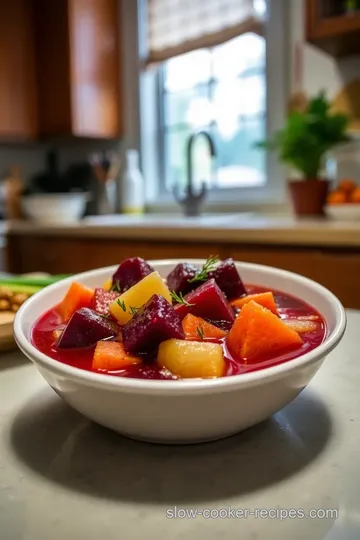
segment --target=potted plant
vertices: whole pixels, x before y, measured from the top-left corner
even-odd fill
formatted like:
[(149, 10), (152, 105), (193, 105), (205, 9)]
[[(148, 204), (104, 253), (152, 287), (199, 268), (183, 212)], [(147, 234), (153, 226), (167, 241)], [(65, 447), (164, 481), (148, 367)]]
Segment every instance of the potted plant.
[(274, 134), (269, 140), (261, 142), (259, 146), (278, 153), (279, 157), (282, 162), (301, 174), (302, 180), (289, 180), (288, 185), (294, 209), (296, 215), (322, 215), (329, 187), (329, 181), (321, 176), (324, 160), (328, 152), (338, 144), (350, 140), (346, 134), (349, 120), (345, 114), (331, 112), (331, 106), (324, 93), (322, 92), (310, 100), (302, 111), (291, 112), (288, 116), (284, 128)]

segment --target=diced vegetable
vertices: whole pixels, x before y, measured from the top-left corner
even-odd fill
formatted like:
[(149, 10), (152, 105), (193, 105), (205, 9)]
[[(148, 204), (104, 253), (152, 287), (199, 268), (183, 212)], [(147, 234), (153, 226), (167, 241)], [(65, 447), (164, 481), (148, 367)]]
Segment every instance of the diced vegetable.
[(122, 343), (120, 343), (113, 341), (99, 341), (96, 346), (93, 358), (92, 368), (95, 370), (102, 370), (111, 371), (124, 369), (130, 365), (141, 363), (143, 361), (138, 357), (127, 354)]
[(153, 295), (149, 301), (143, 306), (123, 328), (123, 342), (126, 350), (131, 353), (150, 353), (155, 351), (161, 342), (173, 338), (183, 339), (184, 335), (180, 319), (176, 311), (163, 296)]
[(233, 312), (228, 304), (224, 295), (213, 278), (204, 283), (195, 290), (189, 293), (184, 297), (185, 303), (175, 305), (175, 307), (181, 319), (185, 317), (187, 313), (191, 313), (196, 316), (213, 320), (225, 320), (233, 323), (235, 317)]
[(234, 324), (227, 337), (227, 343), (230, 353), (237, 359), (250, 363), (260, 358), (278, 354), (297, 347), (301, 346), (303, 342), (298, 333), (287, 327), (282, 320), (267, 309), (252, 301), (243, 306)]
[(277, 307), (274, 296), (272, 292), (266, 292), (262, 293), (255, 294), (244, 296), (246, 297), (239, 298), (231, 302), (232, 307), (242, 308), (246, 304), (252, 301), (254, 301), (258, 304), (269, 309), (273, 313), (277, 315), (278, 313)]
[(118, 332), (117, 325), (88, 308), (82, 308), (74, 313), (58, 340), (55, 347), (59, 349), (69, 348), (88, 347), (103, 339), (114, 337), (116, 336)]
[(59, 305), (58, 310), (63, 320), (65, 321), (69, 320), (72, 315), (79, 309), (87, 307), (87, 308), (91, 307), (94, 293), (94, 290), (81, 284), (77, 282), (73, 282), (70, 286), (65, 296)]
[(106, 291), (110, 291), (112, 287), (112, 278), (108, 278), (104, 283), (103, 285), (103, 289), (108, 290)]
[(62, 330), (58, 329), (52, 332), (53, 339), (56, 341), (59, 339), (62, 333)]
[(153, 268), (143, 259), (139, 257), (132, 257), (124, 260), (119, 266), (113, 276), (112, 281), (112, 285), (119, 287), (119, 292), (123, 293), (139, 282), (145, 277), (153, 272), (154, 272)]
[(225, 361), (223, 355), (222, 348), (220, 344), (205, 342), (199, 342), (171, 339), (161, 343), (159, 348), (157, 360), (160, 366), (164, 367), (174, 374), (182, 378), (209, 378), (222, 377), (225, 372)]
[(201, 282), (195, 283), (190, 283), (190, 280), (194, 278), (198, 270), (194, 265), (187, 263), (179, 263), (174, 269), (167, 277), (167, 284), (170, 290), (176, 293), (180, 293), (185, 294), (189, 292), (201, 284)]
[(241, 279), (237, 270), (234, 262), (232, 258), (229, 258), (221, 262), (221, 263), (218, 267), (209, 274), (209, 278), (214, 278), (217, 284), (227, 298), (229, 300), (240, 297), (247, 294), (246, 289)]
[(315, 332), (318, 328), (318, 324), (315, 322), (311, 320), (287, 319), (284, 319), (283, 321), (285, 325), (293, 330), (298, 333), (308, 333)]
[(162, 295), (171, 305), (172, 299), (169, 290), (158, 272), (152, 272), (138, 283), (124, 293), (110, 305), (110, 312), (121, 325), (125, 324), (132, 318), (135, 311), (142, 306), (155, 294)]
[(199, 341), (210, 339), (220, 339), (226, 336), (228, 333), (221, 329), (201, 318), (188, 313), (182, 321), (182, 325), (184, 332), (186, 340)]
[(109, 315), (109, 307), (114, 300), (120, 296), (119, 292), (112, 291), (108, 291), (102, 288), (95, 288), (92, 304), (92, 308), (98, 313), (102, 315)]

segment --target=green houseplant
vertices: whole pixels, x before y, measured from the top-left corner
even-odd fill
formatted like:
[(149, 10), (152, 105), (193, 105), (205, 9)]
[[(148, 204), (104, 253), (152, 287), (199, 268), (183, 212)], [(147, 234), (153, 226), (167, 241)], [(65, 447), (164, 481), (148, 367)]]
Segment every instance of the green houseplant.
[(277, 152), (281, 161), (301, 174), (302, 181), (290, 180), (288, 184), (295, 212), (297, 215), (322, 214), (328, 191), (329, 182), (321, 176), (325, 155), (338, 144), (348, 140), (347, 131), (349, 119), (345, 114), (331, 112), (331, 103), (327, 100), (325, 93), (321, 92), (309, 101), (303, 110), (291, 112), (286, 119), (285, 126), (274, 134), (269, 140), (260, 143), (260, 147)]

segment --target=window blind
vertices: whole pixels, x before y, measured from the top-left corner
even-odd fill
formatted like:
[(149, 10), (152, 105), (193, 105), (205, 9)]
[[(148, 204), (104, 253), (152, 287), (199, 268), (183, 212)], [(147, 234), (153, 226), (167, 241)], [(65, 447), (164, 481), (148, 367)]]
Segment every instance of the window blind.
[(196, 49), (218, 45), (239, 35), (249, 32), (262, 33), (265, 0), (148, 0), (148, 48), (149, 52), (147, 64), (161, 62), (170, 58)]

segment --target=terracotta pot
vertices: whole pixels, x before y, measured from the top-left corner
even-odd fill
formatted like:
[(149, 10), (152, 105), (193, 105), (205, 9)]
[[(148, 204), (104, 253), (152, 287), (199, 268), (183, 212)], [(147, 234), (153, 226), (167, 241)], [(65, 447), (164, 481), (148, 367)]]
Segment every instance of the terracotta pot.
[(288, 184), (294, 211), (297, 216), (319, 216), (324, 215), (324, 208), (329, 188), (329, 181), (322, 179), (289, 181)]

